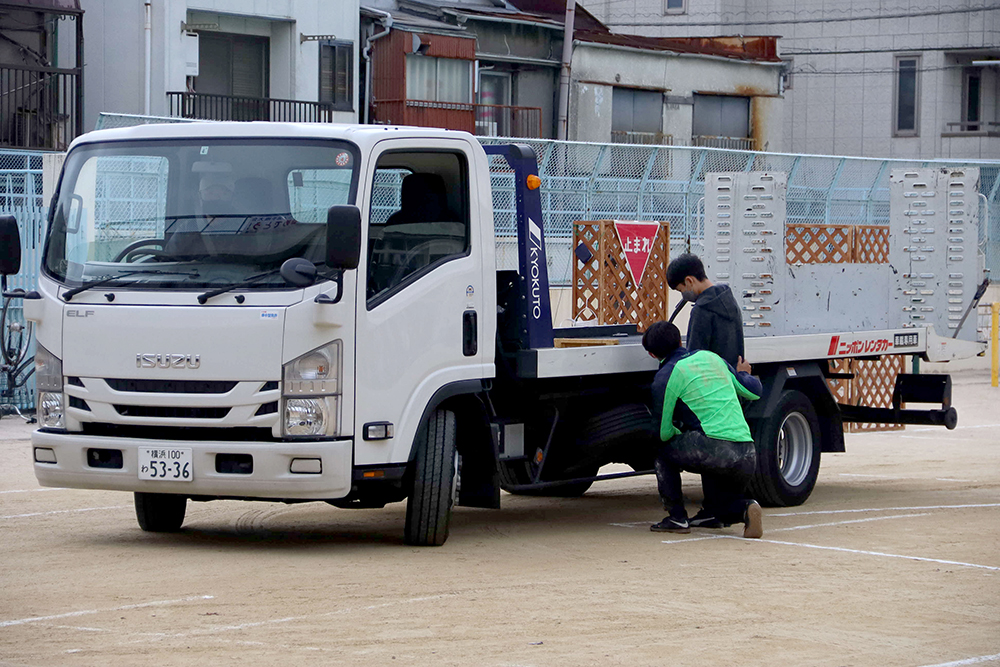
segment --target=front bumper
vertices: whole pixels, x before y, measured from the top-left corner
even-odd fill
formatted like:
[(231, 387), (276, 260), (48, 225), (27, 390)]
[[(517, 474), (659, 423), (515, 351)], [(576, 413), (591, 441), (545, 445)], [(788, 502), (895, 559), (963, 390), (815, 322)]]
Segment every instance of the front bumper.
[[(322, 500), (343, 498), (349, 494), (352, 482), (353, 440), (302, 442), (251, 442), (201, 441), (195, 442), (94, 436), (36, 431), (32, 435), (32, 447), (51, 449), (55, 457), (56, 463), (41, 463), (33, 455), (35, 475), (42, 486), (115, 490), (157, 493), (172, 493), (196, 496), (269, 499)], [(192, 448), (193, 478), (191, 482), (144, 480), (138, 478), (138, 451), (140, 447)], [(216, 472), (216, 457), (220, 454), (240, 454), (253, 456), (253, 471), (249, 474)], [(122, 468), (93, 467), (88, 462), (89, 449), (120, 450)], [(321, 459), (321, 471), (317, 473), (291, 473), (292, 459)]]

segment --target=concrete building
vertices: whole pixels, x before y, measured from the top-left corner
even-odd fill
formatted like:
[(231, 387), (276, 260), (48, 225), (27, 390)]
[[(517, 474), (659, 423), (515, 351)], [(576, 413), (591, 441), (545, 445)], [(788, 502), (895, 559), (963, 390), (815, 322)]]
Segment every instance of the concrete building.
[(357, 0), (150, 0), (80, 0), (84, 13), (85, 130), (93, 128), (99, 112), (177, 115), (222, 120), (268, 120), (357, 122), (357, 40), (359, 20)]
[(979, 0), (912, 0), (903, 10), (897, 2), (852, 0), (834, 5), (817, 0), (770, 0), (757, 4), (744, 0), (583, 0), (587, 8), (616, 32), (658, 36), (781, 34), (780, 55), (785, 62), (783, 131), (786, 150), (805, 153), (929, 159), (933, 158), (1000, 159), (1000, 3)]
[[(461, 129), (483, 135), (553, 138), (556, 134), (558, 90), (566, 4), (549, 0), (516, 0), (512, 3), (477, 0), (435, 4), (421, 0), (367, 0), (362, 7), (362, 40), (366, 45), (362, 66), (370, 73), (370, 115), (372, 122), (437, 126)], [(616, 35), (579, 5), (574, 19), (574, 48), (568, 122), (568, 139), (597, 142), (698, 144), (739, 148), (779, 148), (781, 122), (779, 88), (781, 68), (773, 37), (740, 38), (648, 39)]]
[(782, 135), (781, 62), (777, 57), (774, 37), (761, 37), (750, 39), (720, 37), (690, 39), (676, 38), (646, 39), (610, 34), (601, 35), (589, 34), (575, 40), (573, 56), (569, 138), (581, 141), (713, 146), (717, 147), (777, 151), (783, 150)]

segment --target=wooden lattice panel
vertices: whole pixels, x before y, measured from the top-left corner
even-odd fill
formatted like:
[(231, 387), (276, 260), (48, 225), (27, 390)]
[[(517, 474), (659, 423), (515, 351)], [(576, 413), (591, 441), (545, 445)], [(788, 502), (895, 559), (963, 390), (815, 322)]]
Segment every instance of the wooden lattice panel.
[(854, 229), (854, 241), (853, 262), (858, 263), (884, 264), (889, 262), (889, 230), (888, 226), (868, 225), (857, 225)]
[[(892, 398), (896, 377), (900, 373), (905, 371), (905, 357), (901, 355), (887, 355), (877, 359), (852, 359), (852, 368), (855, 378), (852, 382), (852, 405), (886, 408), (892, 406)], [(850, 429), (854, 432), (889, 431), (905, 429), (903, 424), (895, 424), (852, 423)]]
[[(843, 404), (850, 404), (850, 398), (851, 380), (847, 379), (827, 379), (827, 382), (834, 397), (837, 402)], [(844, 358), (829, 360), (829, 370), (833, 373), (850, 373), (850, 359)]]
[(585, 263), (576, 255), (574, 262), (574, 280), (573, 319), (581, 321), (591, 321), (600, 324), (635, 324), (643, 332), (651, 323), (668, 318), (666, 271), (669, 261), (669, 224), (662, 221), (653, 244), (640, 286), (634, 285), (613, 220), (598, 221), (578, 221), (574, 223), (574, 248), (585, 247), (593, 257)]
[(787, 224), (786, 229), (786, 257), (788, 264), (843, 263), (853, 262), (853, 227), (849, 225), (817, 225)]
[[(836, 373), (849, 373), (854, 375), (854, 379), (831, 379), (827, 380), (837, 402), (848, 405), (860, 405), (870, 407), (890, 407), (897, 374), (906, 371), (906, 357), (902, 355), (890, 355), (875, 359), (835, 359), (829, 361), (830, 371)], [(903, 430), (904, 424), (844, 423), (844, 432), (863, 432)]]

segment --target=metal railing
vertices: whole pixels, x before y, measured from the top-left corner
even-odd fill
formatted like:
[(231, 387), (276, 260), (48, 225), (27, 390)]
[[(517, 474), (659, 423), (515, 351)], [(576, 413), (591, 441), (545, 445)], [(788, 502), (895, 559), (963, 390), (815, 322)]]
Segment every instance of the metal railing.
[(79, 71), (74, 69), (5, 65), (0, 65), (0, 147), (10, 147), (46, 150), (64, 150), (73, 139), (82, 132), (82, 94)]
[(673, 134), (667, 134), (660, 132), (644, 132), (612, 130), (611, 135), (611, 139), (612, 143), (621, 144), (660, 145), (675, 145)]
[(505, 105), (486, 105), (470, 103), (406, 99), (373, 101), (374, 121), (381, 124), (404, 125), (462, 130), (481, 136), (506, 136), (518, 138), (540, 138), (542, 134), (541, 109), (536, 107), (524, 107)]
[(691, 145), (696, 147), (717, 148), (752, 151), (756, 149), (754, 138), (701, 135), (692, 136)]
[(334, 122), (335, 104), (328, 102), (321, 102), (211, 94), (180, 92), (167, 92), (170, 115), (186, 118), (222, 121), (264, 121), (287, 122)]
[(537, 107), (525, 107), (506, 105), (496, 105), (474, 104), (475, 118), (475, 134), (479, 136), (499, 136), (521, 138), (542, 138), (542, 109)]
[(989, 136), (1000, 136), (1000, 122), (988, 121), (956, 121), (945, 123), (947, 130), (945, 136), (970, 134), (975, 135), (987, 134)]

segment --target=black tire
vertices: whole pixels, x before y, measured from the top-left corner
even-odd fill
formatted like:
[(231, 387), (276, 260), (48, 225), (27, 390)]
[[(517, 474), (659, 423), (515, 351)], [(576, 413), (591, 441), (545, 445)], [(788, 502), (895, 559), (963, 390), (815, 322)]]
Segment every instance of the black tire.
[(186, 510), (187, 499), (184, 495), (147, 493), (135, 492), (134, 501), (136, 516), (141, 530), (149, 532), (174, 532), (179, 531), (184, 521)]
[(457, 473), (457, 460), (456, 441), (457, 423), (455, 414), (447, 410), (436, 410), (430, 417), (427, 426), (419, 436), (415, 458), (412, 490), (407, 502), (404, 539), (407, 544), (417, 546), (441, 546), (447, 540), (451, 515), (456, 495)]
[(759, 421), (756, 428), (757, 467), (750, 485), (750, 495), (759, 502), (769, 506), (794, 506), (802, 504), (810, 495), (817, 481), (821, 454), (821, 435), (814, 407), (808, 397), (800, 391), (788, 390), (783, 392), (772, 415)]
[(625, 463), (637, 471), (652, 470), (656, 454), (660, 445), (656, 420), (652, 416), (648, 407), (640, 403), (631, 403), (617, 406), (589, 418), (584, 422), (579, 443), (579, 450), (595, 452), (603, 462), (616, 462)]

